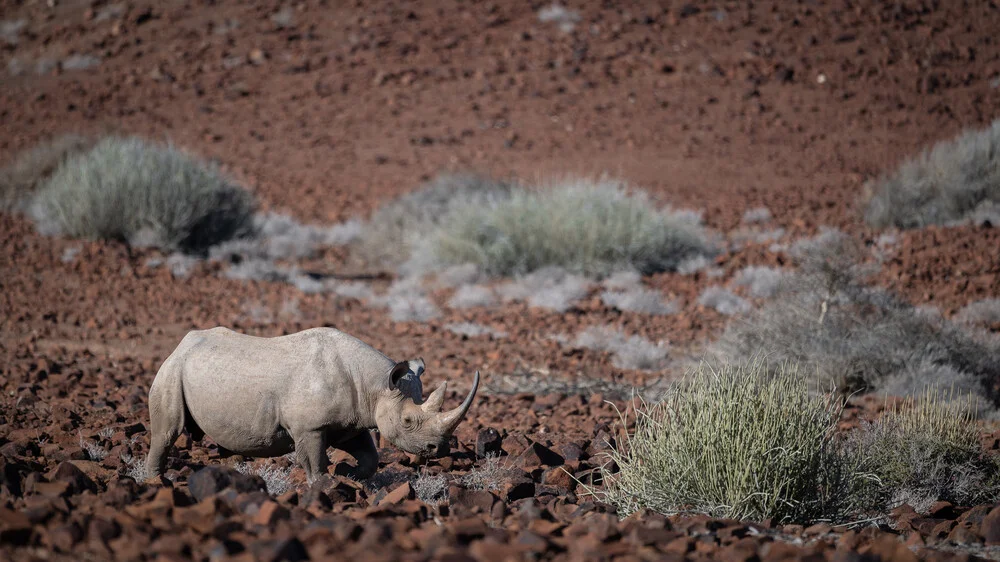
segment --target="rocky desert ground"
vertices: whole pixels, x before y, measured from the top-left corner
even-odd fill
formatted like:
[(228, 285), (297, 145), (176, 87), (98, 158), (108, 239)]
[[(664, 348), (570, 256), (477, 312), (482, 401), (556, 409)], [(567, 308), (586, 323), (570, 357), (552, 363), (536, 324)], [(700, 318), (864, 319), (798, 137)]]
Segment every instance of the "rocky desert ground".
[[(935, 143), (988, 126), (1000, 112), (1000, 9), (992, 2), (838, 0), (659, 2), (385, 1), (0, 1), (0, 166), (61, 135), (132, 135), (178, 147), (212, 163), (253, 193), (263, 213), (279, 213), (300, 227), (363, 229), (376, 210), (446, 174), (471, 174), (543, 184), (568, 178), (613, 178), (646, 191), (652, 204), (690, 211), (717, 240), (719, 251), (692, 267), (617, 279), (656, 301), (655, 310), (620, 304), (608, 279), (582, 279), (556, 286), (576, 297), (551, 307), (537, 295), (553, 287), (452, 269), (418, 289), (407, 289), (396, 263), (372, 267), (339, 241), (282, 259), (260, 276), (222, 260), (195, 258), (135, 244), (49, 234), (16, 208), (0, 213), (0, 554), (5, 560), (362, 559), (421, 560), (930, 560), (1000, 558), (1000, 507), (937, 501), (921, 509), (904, 502), (876, 521), (742, 521), (693, 513), (623, 512), (597, 495), (611, 452), (628, 444), (633, 390), (668, 385), (740, 319), (765, 305), (769, 292), (746, 280), (749, 271), (792, 269), (795, 243), (835, 231), (880, 254), (871, 283), (945, 319), (956, 318), (972, 303), (1000, 297), (1000, 235), (990, 220), (907, 229), (877, 228), (865, 219), (866, 190)], [(159, 366), (188, 331), (220, 325), (266, 337), (327, 325), (357, 336), (396, 359), (424, 357), (426, 388), (449, 380), (448, 408), (462, 400), (477, 369), (484, 381), (471, 413), (456, 431), (451, 455), (421, 463), (382, 440), (379, 476), (361, 483), (341, 475), (353, 460), (334, 451), (330, 476), (310, 486), (291, 456), (260, 460), (227, 456), (210, 441), (179, 437), (164, 477), (146, 480), (140, 464), (149, 446), (147, 392)], [(848, 400), (840, 425), (844, 431), (877, 418), (890, 399), (857, 393)], [(984, 456), (1000, 448), (994, 421), (977, 421)], [(1000, 372), (986, 370), (985, 397), (995, 396)], [(590, 330), (621, 345), (590, 345), (582, 335)], [(997, 337), (1000, 315), (984, 322), (983, 338)], [(459, 306), (457, 292), (482, 305)]]

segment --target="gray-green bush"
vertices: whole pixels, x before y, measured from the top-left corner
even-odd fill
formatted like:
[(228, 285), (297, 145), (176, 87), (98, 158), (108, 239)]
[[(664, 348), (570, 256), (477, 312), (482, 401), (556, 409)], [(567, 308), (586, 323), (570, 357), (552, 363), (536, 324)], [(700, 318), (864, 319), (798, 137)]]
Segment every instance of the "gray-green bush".
[(940, 142), (918, 156), (903, 163), (895, 173), (878, 181), (865, 208), (865, 217), (868, 223), (877, 227), (917, 228), (934, 224), (946, 224), (981, 215), (1000, 216), (996, 211), (1000, 205), (1000, 119), (983, 130), (964, 132), (952, 140)]
[(453, 208), (482, 205), (508, 197), (511, 189), (511, 184), (474, 175), (461, 175), (443, 174), (413, 192), (402, 196), (380, 207), (363, 228), (352, 251), (370, 265), (399, 269), (411, 256), (415, 246), (430, 231), (437, 227)]
[(918, 398), (911, 397), (889, 408), (878, 420), (855, 431), (851, 443), (863, 473), (870, 476), (857, 480), (856, 491), (859, 505), (867, 505), (883, 513), (905, 502), (919, 512), (926, 512), (935, 501), (946, 501), (965, 506), (983, 503), (995, 503), (1000, 495), (1000, 465), (996, 456), (984, 452), (972, 414), (976, 407), (969, 395), (949, 394), (945, 396), (928, 390)]
[(214, 166), (196, 159), (172, 147), (153, 144), (140, 139), (110, 137), (100, 141), (91, 150), (64, 160), (35, 196), (29, 212), (42, 232), (83, 238), (120, 240), (135, 246), (150, 246), (193, 253), (202, 253), (219, 242), (251, 233), (255, 204), (252, 195), (228, 179)]
[(894, 507), (906, 502), (923, 513), (939, 499), (961, 505), (996, 502), (1000, 494), (1000, 464), (997, 457), (983, 450), (971, 412), (976, 409), (968, 395), (943, 395), (930, 391), (888, 408), (879, 419), (843, 435), (837, 432), (844, 402), (833, 393), (816, 393), (793, 365), (770, 367), (757, 357), (745, 364), (727, 364), (715, 369), (703, 364), (668, 392), (662, 403), (637, 405), (634, 430), (608, 454), (619, 470), (603, 470), (604, 488), (588, 490), (627, 514), (645, 508), (665, 513), (691, 512), (742, 519), (811, 523), (818, 520), (838, 523), (883, 520)]
[(508, 197), (453, 207), (418, 249), (420, 260), (427, 269), (451, 264), (474, 263), (488, 274), (502, 276), (522, 274), (552, 266), (591, 276), (604, 276), (618, 270), (633, 269), (644, 274), (674, 270), (685, 258), (712, 253), (713, 249), (702, 227), (685, 214), (657, 209), (641, 191), (628, 192), (620, 183), (578, 181), (559, 184), (547, 189), (515, 188)]
[(67, 134), (39, 144), (33, 148), (20, 153), (8, 166), (0, 170), (0, 211), (20, 211), (24, 209), (34, 194), (57, 168), (70, 158), (87, 150), (93, 144), (89, 139), (75, 134)]
[(618, 473), (604, 472), (605, 488), (594, 491), (598, 497), (617, 506), (621, 512), (630, 513), (646, 508), (665, 513), (691, 512), (740, 519), (806, 522), (818, 520), (843, 520), (852, 510), (849, 493), (853, 482), (853, 467), (836, 440), (835, 432), (842, 406), (839, 400), (810, 392), (803, 378), (791, 369), (778, 368), (776, 376), (763, 376), (764, 363), (758, 361), (742, 365), (725, 365), (716, 370), (702, 363), (660, 403), (637, 406), (634, 432), (610, 455), (619, 469)]
[[(766, 353), (773, 363), (790, 362), (801, 365), (803, 374), (812, 378), (819, 388), (828, 389), (832, 384), (845, 391), (878, 390), (891, 384), (899, 388), (907, 387), (918, 393), (929, 386), (945, 389), (970, 378), (977, 381), (980, 394), (993, 397), (987, 384), (1000, 370), (1000, 345), (995, 341), (917, 308), (885, 290), (870, 285), (871, 268), (863, 262), (860, 247), (845, 235), (830, 230), (808, 244), (798, 244), (800, 252), (794, 252), (800, 269), (784, 276), (773, 299), (747, 316), (733, 320), (718, 341), (710, 346), (709, 355), (730, 363), (740, 363), (759, 353)], [(931, 375), (935, 373), (943, 376), (953, 373), (961, 374), (961, 379), (927, 380), (920, 384), (912, 378), (916, 374)]]

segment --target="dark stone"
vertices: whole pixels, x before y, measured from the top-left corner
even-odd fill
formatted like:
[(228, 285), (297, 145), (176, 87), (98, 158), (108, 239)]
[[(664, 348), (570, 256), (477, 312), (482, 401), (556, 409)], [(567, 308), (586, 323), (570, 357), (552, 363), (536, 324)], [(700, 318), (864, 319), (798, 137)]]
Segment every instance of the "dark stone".
[(57, 468), (53, 477), (53, 481), (64, 482), (69, 485), (69, 493), (75, 495), (87, 490), (97, 493), (98, 489), (97, 484), (90, 478), (78, 467), (72, 463), (68, 462), (62, 462)]
[(491, 427), (487, 427), (479, 431), (476, 443), (476, 452), (478, 457), (495, 456), (499, 456), (502, 451), (503, 438), (497, 430)]
[(258, 476), (241, 474), (233, 470), (217, 466), (211, 466), (199, 470), (192, 474), (188, 480), (188, 489), (193, 496), (198, 502), (227, 488), (232, 488), (238, 492), (253, 492), (266, 490), (266, 483)]

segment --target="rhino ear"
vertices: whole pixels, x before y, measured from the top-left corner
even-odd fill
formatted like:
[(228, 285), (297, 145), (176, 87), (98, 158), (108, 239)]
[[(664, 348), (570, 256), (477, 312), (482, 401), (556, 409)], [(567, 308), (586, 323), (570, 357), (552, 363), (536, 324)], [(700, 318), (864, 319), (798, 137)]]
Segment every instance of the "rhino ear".
[(403, 377), (410, 371), (410, 365), (408, 361), (400, 361), (393, 366), (389, 374), (390, 382), (390, 386), (393, 388), (398, 388), (398, 384)]
[(418, 378), (422, 376), (425, 370), (425, 364), (423, 358), (419, 358), (415, 360), (411, 360), (408, 362), (411, 369), (415, 374)]

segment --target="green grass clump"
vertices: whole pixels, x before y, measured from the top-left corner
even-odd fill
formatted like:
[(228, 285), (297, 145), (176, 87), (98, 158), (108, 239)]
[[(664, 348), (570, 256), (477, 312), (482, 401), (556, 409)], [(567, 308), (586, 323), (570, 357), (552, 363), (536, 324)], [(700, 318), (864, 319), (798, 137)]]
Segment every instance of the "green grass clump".
[(200, 254), (214, 244), (250, 233), (255, 205), (252, 195), (226, 178), (216, 167), (198, 160), (172, 147), (153, 144), (139, 139), (110, 137), (100, 141), (90, 150), (64, 161), (35, 196), (30, 211), (42, 232), (83, 238), (120, 240), (135, 246), (149, 246)]
[(89, 139), (75, 134), (67, 134), (42, 143), (31, 149), (21, 153), (6, 167), (0, 170), (0, 211), (22, 211), (32, 196), (58, 167), (68, 159), (88, 149), (93, 144)]
[(984, 130), (964, 132), (955, 139), (941, 142), (914, 158), (903, 163), (896, 173), (878, 182), (867, 204), (865, 216), (868, 223), (876, 227), (920, 228), (929, 225), (950, 223), (976, 217), (1000, 217), (1000, 119)]
[(632, 269), (644, 274), (673, 270), (684, 259), (713, 252), (703, 228), (685, 215), (658, 210), (642, 192), (628, 192), (618, 184), (609, 182), (568, 182), (543, 190), (516, 188), (507, 197), (480, 204), (454, 206), (418, 249), (423, 255), (417, 256), (431, 270), (442, 265), (473, 263), (489, 275), (508, 276), (528, 273), (546, 267), (554, 266), (585, 275), (604, 276), (617, 270)]
[(762, 376), (766, 365), (760, 360), (742, 365), (725, 365), (715, 369), (703, 364), (659, 404), (639, 406), (634, 433), (611, 455), (620, 472), (604, 474), (605, 488), (596, 494), (628, 513), (647, 508), (664, 513), (690, 512), (740, 519), (804, 522), (841, 519), (850, 509), (851, 466), (834, 435), (843, 404), (832, 397), (811, 393), (804, 379), (791, 368), (780, 369), (778, 376)]
[(926, 512), (934, 502), (941, 500), (967, 506), (983, 503), (995, 503), (1000, 496), (1000, 466), (995, 456), (985, 453), (979, 439), (979, 431), (972, 417), (976, 407), (971, 397), (944, 396), (929, 389), (924, 395), (918, 398), (911, 397), (887, 409), (879, 420), (855, 432), (854, 440), (858, 458), (863, 459), (863, 471), (872, 477), (859, 481), (858, 493), (863, 505), (878, 506), (885, 512), (899, 504), (908, 503), (919, 512)]

